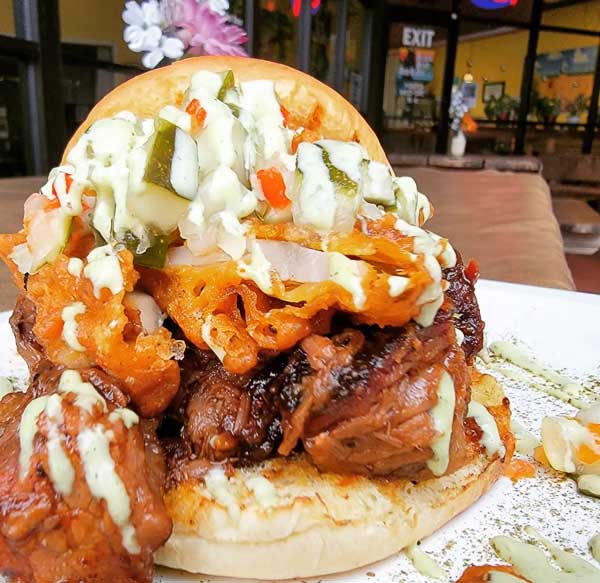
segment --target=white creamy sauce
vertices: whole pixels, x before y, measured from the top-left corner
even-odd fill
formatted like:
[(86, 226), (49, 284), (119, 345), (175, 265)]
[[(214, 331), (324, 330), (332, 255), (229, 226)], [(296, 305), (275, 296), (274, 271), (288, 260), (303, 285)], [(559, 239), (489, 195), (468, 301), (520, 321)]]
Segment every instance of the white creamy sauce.
[(158, 117), (168, 121), (187, 134), (191, 133), (192, 121), (191, 115), (172, 105), (166, 105), (159, 111)]
[(86, 311), (86, 306), (81, 302), (76, 302), (64, 308), (61, 315), (63, 323), (62, 337), (71, 349), (80, 352), (85, 352), (85, 347), (78, 341), (78, 325), (76, 319), (76, 317), (85, 313)]
[(412, 177), (393, 177), (392, 181), (395, 192), (398, 216), (409, 224), (417, 226), (420, 224), (420, 216), (423, 215), (424, 222), (431, 216), (431, 206), (426, 196), (418, 192), (417, 184)]
[(335, 225), (337, 206), (337, 199), (334, 184), (330, 181), (329, 171), (323, 159), (323, 152), (317, 145), (307, 142), (303, 142), (298, 146), (297, 155), (297, 161), (298, 169), (301, 173), (298, 190), (293, 199), (292, 212), (295, 223), (309, 225), (321, 232), (328, 232), (333, 230)]
[(14, 392), (14, 386), (10, 380), (4, 377), (0, 377), (0, 402), (3, 397)]
[(328, 153), (331, 164), (346, 174), (348, 178), (358, 185), (361, 181), (362, 165), (367, 156), (365, 150), (357, 143), (323, 139), (317, 143)]
[(504, 341), (496, 341), (489, 346), (491, 352), (510, 362), (518, 367), (522, 368), (556, 385), (563, 391), (569, 395), (576, 397), (580, 396), (585, 390), (580, 384), (573, 380), (550, 369), (536, 359), (526, 354), (520, 349), (512, 343)]
[(438, 580), (447, 580), (447, 574), (434, 559), (422, 550), (421, 550), (417, 544), (412, 544), (405, 551), (407, 556), (411, 561), (417, 571), (423, 576)]
[(410, 282), (410, 278), (402, 276), (389, 276), (388, 281), (388, 288), (390, 297), (394, 298), (400, 296), (409, 286)]
[(197, 147), (195, 141), (184, 131), (179, 128), (175, 129), (175, 139), (173, 155), (171, 162), (170, 183), (177, 194), (192, 201), (197, 192), (198, 186), (198, 170)]
[(83, 261), (79, 258), (74, 257), (69, 259), (67, 266), (67, 270), (73, 277), (80, 278), (84, 265)]
[[(518, 573), (533, 583), (591, 583), (600, 580), (600, 570), (585, 560), (569, 552), (564, 551), (548, 541), (533, 529), (526, 527), (526, 533), (539, 541), (544, 548), (549, 552), (556, 566), (552, 564), (550, 560), (540, 548), (534, 544), (522, 542), (507, 536), (499, 536), (492, 539), (492, 543), (498, 555), (505, 561), (513, 565)], [(504, 581), (497, 578), (493, 581)]]
[(245, 479), (245, 483), (249, 490), (252, 491), (258, 502), (262, 506), (266, 508), (274, 506), (278, 503), (278, 494), (273, 484), (264, 476), (254, 475)]
[(238, 261), (237, 270), (240, 277), (254, 281), (259, 288), (266, 294), (270, 293), (273, 287), (271, 273), (272, 268), (271, 264), (266, 258), (260, 246), (255, 241), (251, 241), (250, 248), (250, 259)]
[(491, 363), (487, 365), (490, 366), (499, 372), (507, 378), (521, 382), (534, 389), (572, 405), (573, 406), (581, 409), (587, 407), (587, 403), (570, 395), (561, 389), (548, 385), (535, 382), (520, 372), (503, 367), (497, 367)]
[(118, 257), (113, 248), (109, 244), (92, 250), (87, 257), (88, 263), (84, 269), (84, 275), (92, 282), (94, 289), (94, 295), (99, 299), (101, 290), (105, 288), (109, 289), (113, 295), (122, 291), (124, 286), (123, 277)]
[(329, 279), (343, 288), (351, 294), (356, 309), (361, 310), (364, 308), (366, 301), (366, 295), (363, 286), (363, 271), (364, 267), (361, 261), (351, 260), (341, 253), (335, 252), (329, 252)]
[(394, 205), (395, 201), (395, 196), (392, 181), (392, 175), (387, 165), (374, 161), (370, 161), (362, 178), (362, 190), (364, 199), (369, 203), (373, 203), (388, 206)]
[(71, 462), (61, 443), (61, 434), (59, 428), (63, 423), (62, 400), (60, 395), (54, 394), (49, 397), (45, 407), (45, 411), (47, 431), (47, 441), (46, 445), (48, 457), (49, 476), (52, 482), (55, 491), (63, 495), (68, 495), (71, 493), (75, 477), (75, 472)]
[(235, 494), (231, 491), (228, 479), (223, 469), (218, 466), (208, 471), (204, 478), (206, 488), (211, 497), (227, 509), (229, 515), (235, 519), (239, 518), (240, 514), (240, 508)]
[(245, 127), (255, 144), (258, 159), (265, 162), (271, 160), (282, 152), (287, 152), (289, 145), (289, 132), (283, 128), (283, 117), (279, 103), (276, 96), (273, 82), (269, 80), (254, 80), (241, 83), (241, 96), (240, 103), (245, 115), (240, 115)]
[(66, 370), (61, 376), (58, 387), (58, 393), (71, 393), (76, 394), (75, 405), (87, 412), (89, 414), (93, 414), (94, 408), (99, 407), (102, 412), (107, 412), (107, 405), (105, 400), (96, 390), (91, 383), (84, 383), (78, 371), (73, 370)]
[(131, 410), (126, 408), (119, 408), (112, 411), (109, 415), (109, 422), (114, 423), (121, 421), (127, 429), (129, 429), (139, 422), (139, 418), (137, 414)]
[(468, 406), (467, 416), (475, 419), (483, 434), (480, 442), (486, 450), (488, 455), (492, 456), (497, 454), (502, 458), (505, 453), (505, 447), (501, 439), (495, 419), (489, 412), (486, 407), (477, 401), (471, 400)]
[(428, 467), (434, 475), (439, 476), (445, 473), (449, 464), (449, 452), (456, 397), (452, 378), (447, 371), (443, 371), (438, 386), (438, 400), (430, 412), (435, 430), (440, 434), (434, 441), (431, 446), (433, 453), (433, 458), (426, 463)]
[(93, 427), (82, 429), (77, 438), (77, 444), (84, 470), (86, 481), (91, 492), (94, 497), (105, 501), (109, 515), (113, 521), (120, 529), (124, 548), (131, 554), (137, 554), (141, 550), (136, 538), (135, 530), (130, 521), (131, 515), (131, 509), (130, 500), (124, 484), (116, 471), (115, 464), (110, 453), (111, 432), (105, 430), (102, 425), (94, 425)]
[(22, 414), (19, 429), (19, 441), (20, 445), (19, 460), (19, 474), (21, 481), (25, 478), (29, 472), (31, 459), (33, 453), (34, 439), (38, 429), (38, 421), (40, 416), (44, 411), (49, 397), (43, 396), (31, 401), (26, 407)]

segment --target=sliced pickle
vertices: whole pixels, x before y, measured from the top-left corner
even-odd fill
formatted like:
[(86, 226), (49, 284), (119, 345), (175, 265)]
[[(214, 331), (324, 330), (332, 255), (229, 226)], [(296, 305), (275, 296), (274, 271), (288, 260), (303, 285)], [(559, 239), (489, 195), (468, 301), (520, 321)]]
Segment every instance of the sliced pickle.
[(175, 136), (177, 127), (170, 122), (161, 118), (157, 118), (155, 136), (147, 161), (143, 180), (174, 192), (171, 182), (171, 166), (175, 148)]
[(134, 256), (134, 264), (144, 267), (155, 268), (159, 269), (164, 267), (166, 263), (167, 254), (169, 246), (169, 237), (161, 234), (151, 233), (149, 235), (150, 244), (144, 251), (140, 252), (140, 241), (132, 232), (126, 232), (123, 243), (126, 248), (131, 251)]
[(228, 90), (232, 89), (234, 87), (235, 81), (234, 75), (232, 70), (227, 70), (224, 75), (222, 84), (217, 95), (217, 100), (224, 101), (226, 95)]
[(342, 194), (349, 197), (355, 197), (358, 193), (358, 184), (354, 181), (344, 172), (332, 164), (329, 154), (326, 149), (322, 149), (322, 154), (323, 160), (329, 172), (330, 179), (336, 187), (336, 191), (338, 191)]

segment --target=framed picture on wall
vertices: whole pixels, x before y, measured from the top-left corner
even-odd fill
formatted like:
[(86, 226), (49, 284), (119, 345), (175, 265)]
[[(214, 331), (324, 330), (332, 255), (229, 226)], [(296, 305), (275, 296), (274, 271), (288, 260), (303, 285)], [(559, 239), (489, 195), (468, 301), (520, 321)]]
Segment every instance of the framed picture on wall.
[(505, 85), (505, 81), (499, 82), (485, 82), (483, 86), (482, 99), (485, 104), (492, 98), (498, 99), (504, 95)]

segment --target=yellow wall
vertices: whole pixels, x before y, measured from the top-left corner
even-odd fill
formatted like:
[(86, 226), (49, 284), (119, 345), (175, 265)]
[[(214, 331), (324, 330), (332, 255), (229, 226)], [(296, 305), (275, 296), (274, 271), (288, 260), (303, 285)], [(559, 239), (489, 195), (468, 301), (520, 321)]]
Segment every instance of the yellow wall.
[(12, 8), (13, 4), (12, 0), (2, 0), (0, 3), (0, 34), (14, 36), (15, 34), (13, 12)]
[(90, 44), (109, 45), (113, 47), (113, 61), (124, 64), (140, 64), (140, 55), (129, 50), (123, 39), (124, 23), (121, 16), (125, 4), (123, 0), (60, 0), (61, 37), (63, 41)]
[[(61, 37), (63, 41), (87, 44), (108, 45), (113, 47), (113, 58), (115, 62), (126, 64), (140, 64), (140, 55), (129, 50), (123, 39), (124, 23), (121, 17), (124, 6), (124, 0), (60, 0)], [(13, 2), (9, 0), (0, 0), (0, 34), (14, 35)]]

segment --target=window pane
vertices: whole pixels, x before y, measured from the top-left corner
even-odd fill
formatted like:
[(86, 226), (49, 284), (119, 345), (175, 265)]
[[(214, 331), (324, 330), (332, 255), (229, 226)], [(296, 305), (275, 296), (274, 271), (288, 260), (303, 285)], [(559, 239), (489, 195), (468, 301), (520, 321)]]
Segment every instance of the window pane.
[(24, 141), (25, 131), (23, 125), (24, 115), (22, 109), (22, 105), (20, 84), (19, 65), (16, 59), (0, 58), (0, 177), (26, 175), (25, 145)]
[(469, 113), (476, 121), (478, 126), (476, 132), (468, 134), (467, 147), (468, 153), (509, 153), (513, 150), (521, 87), (523, 64), (527, 51), (528, 31), (470, 22), (462, 22), (460, 30), (455, 69), (455, 78), (460, 81), (470, 75), (476, 87), (476, 95)]
[(388, 151), (407, 153), (432, 153), (435, 147), (436, 133), (442, 89), (447, 37), (446, 30), (442, 28), (426, 27), (404, 23), (394, 23), (390, 30), (389, 48), (386, 64), (384, 95), (384, 120), (385, 126), (384, 143)]
[(552, 6), (558, 1), (550, 2), (546, 0), (542, 17), (542, 24), (546, 25), (559, 26), (571, 28), (600, 31), (600, 0), (581, 1), (567, 6)]
[(345, 81), (343, 94), (358, 108), (361, 109), (363, 86), (366, 81), (364, 78), (362, 69), (363, 43), (363, 31), (365, 23), (365, 9), (359, 0), (349, 0), (348, 5), (348, 12), (346, 34), (345, 57)]
[(259, 0), (259, 15), (256, 23), (257, 31), (257, 37), (256, 56), (265, 59), (280, 62), (292, 66), (296, 66), (297, 43), (299, 19), (293, 15), (289, 0)]
[(0, 35), (15, 36), (15, 32), (13, 10), (13, 0), (2, 0), (0, 3)]
[(337, 4), (336, 0), (324, 0), (318, 12), (312, 18), (311, 47), (311, 54), (310, 73), (322, 81), (333, 86), (335, 81), (335, 54), (337, 18)]
[(460, 5), (461, 14), (468, 17), (474, 17), (488, 19), (502, 20), (510, 22), (520, 22), (525, 23), (530, 21), (533, 2), (533, 0), (520, 0), (516, 3), (512, 0), (461, 0)]
[(598, 50), (598, 39), (584, 35), (576, 35), (542, 31), (539, 38), (532, 92), (529, 120), (535, 124), (528, 127), (526, 147), (529, 153), (580, 152), (593, 84), (594, 72)]

